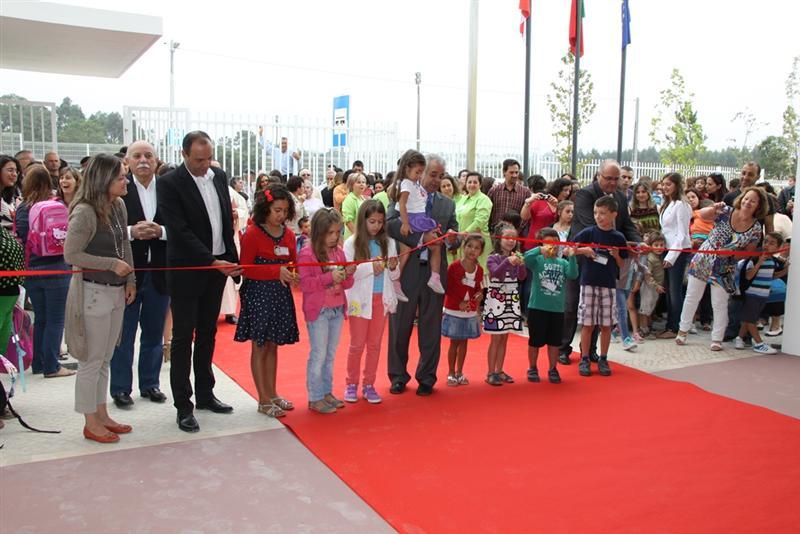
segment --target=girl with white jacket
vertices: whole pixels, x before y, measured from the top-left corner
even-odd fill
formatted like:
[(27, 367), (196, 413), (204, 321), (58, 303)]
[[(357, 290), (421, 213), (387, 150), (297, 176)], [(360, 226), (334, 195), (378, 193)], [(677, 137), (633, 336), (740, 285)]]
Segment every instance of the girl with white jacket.
[(353, 287), (345, 291), (348, 305), (347, 311), (350, 333), (350, 344), (348, 353), (346, 385), (344, 400), (348, 402), (356, 402), (361, 371), (361, 358), (366, 346), (366, 356), (363, 370), (362, 397), (370, 403), (380, 403), (381, 399), (374, 387), (383, 333), (387, 314), (396, 311), (397, 299), (392, 283), (400, 277), (395, 242), (387, 237), (385, 226), (385, 209), (381, 202), (371, 199), (363, 202), (359, 209), (355, 223), (356, 232), (344, 242), (344, 250), (347, 261), (379, 260), (359, 263), (355, 270)]
[(679, 251), (691, 248), (690, 223), (692, 216), (692, 208), (684, 197), (683, 178), (681, 174), (673, 172), (666, 174), (662, 180), (662, 193), (665, 198), (660, 210), (660, 218), (661, 230), (665, 238), (668, 251), (665, 256), (663, 265), (666, 270), (667, 300), (668, 311), (666, 329), (657, 337), (666, 339), (675, 338), (679, 329), (680, 317), (684, 298), (683, 283), (688, 261), (690, 257), (690, 253)]

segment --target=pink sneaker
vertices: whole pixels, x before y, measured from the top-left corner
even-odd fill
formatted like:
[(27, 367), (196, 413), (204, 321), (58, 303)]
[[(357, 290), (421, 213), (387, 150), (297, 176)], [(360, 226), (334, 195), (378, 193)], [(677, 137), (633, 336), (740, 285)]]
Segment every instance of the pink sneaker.
[(369, 403), (374, 404), (381, 403), (381, 398), (377, 392), (372, 385), (364, 385), (362, 391), (362, 395), (365, 400)]
[(347, 402), (354, 403), (358, 401), (357, 390), (358, 387), (357, 384), (347, 384), (344, 395), (344, 400)]
[(427, 286), (436, 293), (440, 294), (444, 294), (445, 292), (440, 280), (440, 275), (437, 273), (431, 273), (430, 279), (427, 283)]

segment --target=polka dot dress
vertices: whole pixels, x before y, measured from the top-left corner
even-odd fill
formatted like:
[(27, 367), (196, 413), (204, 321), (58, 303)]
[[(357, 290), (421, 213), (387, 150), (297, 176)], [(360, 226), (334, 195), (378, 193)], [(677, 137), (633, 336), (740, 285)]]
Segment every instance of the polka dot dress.
[[(4, 228), (0, 228), (0, 270), (23, 270), (24, 266), (24, 253), (22, 245)], [(7, 289), (15, 287), (22, 284), (24, 279), (21, 277), (0, 277), (0, 289)]]
[[(277, 280), (260, 280), (246, 279), (240, 290), (241, 309), (234, 339), (240, 341), (254, 340), (260, 346), (269, 341), (278, 345), (291, 344), (299, 342), (299, 332), (297, 324), (295, 307), (291, 289)], [(257, 255), (253, 263), (261, 265), (276, 264), (286, 264), (286, 260), (264, 258)], [(278, 245), (282, 241), (270, 235), (259, 226), (253, 226), (250, 231), (261, 231)]]

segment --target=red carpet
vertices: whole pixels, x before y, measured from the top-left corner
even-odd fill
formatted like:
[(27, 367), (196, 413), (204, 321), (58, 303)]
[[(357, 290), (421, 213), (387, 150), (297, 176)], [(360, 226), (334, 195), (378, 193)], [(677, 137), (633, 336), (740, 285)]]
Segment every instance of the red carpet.
[[(488, 335), (471, 343), (465, 372), (473, 384), (456, 388), (446, 388), (446, 351), (440, 363), (439, 382), (432, 397), (421, 398), (414, 395), (415, 381), (403, 395), (389, 395), (384, 352), (376, 386), (385, 402), (374, 406), (361, 401), (327, 417), (306, 410), (305, 365), (308, 352), (304, 322), (299, 345), (279, 349), (278, 391), (299, 407), (283, 419), (301, 441), (395, 528), (402, 532), (544, 531), (595, 532), (795, 532), (800, 522), (800, 422), (764, 409), (707, 393), (692, 385), (665, 380), (615, 364), (613, 377), (578, 377), (576, 365), (561, 368), (564, 384), (526, 383), (526, 339), (511, 336), (506, 368), (518, 383), (494, 388), (483, 382)], [(255, 391), (249, 368), (250, 345), (232, 342), (233, 327), (219, 325), (215, 363), (253, 395)], [(335, 395), (342, 397), (348, 335), (345, 323), (335, 368)], [(546, 369), (545, 360), (540, 358), (540, 372)]]

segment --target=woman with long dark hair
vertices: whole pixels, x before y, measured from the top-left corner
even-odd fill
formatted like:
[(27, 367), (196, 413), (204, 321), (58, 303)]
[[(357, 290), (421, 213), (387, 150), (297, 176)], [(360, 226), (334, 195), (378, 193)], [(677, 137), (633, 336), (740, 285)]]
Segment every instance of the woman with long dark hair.
[(113, 443), (119, 441), (119, 434), (131, 432), (132, 426), (118, 423), (110, 417), (107, 408), (109, 385), (109, 363), (120, 338), (125, 305), (134, 302), (136, 292), (132, 252), (127, 232), (127, 211), (121, 197), (127, 193), (127, 178), (120, 159), (112, 155), (98, 154), (89, 163), (84, 178), (71, 205), (64, 257), (74, 270), (67, 299), (66, 340), (70, 353), (79, 361), (75, 392), (75, 410), (85, 416), (84, 438), (102, 443)]

